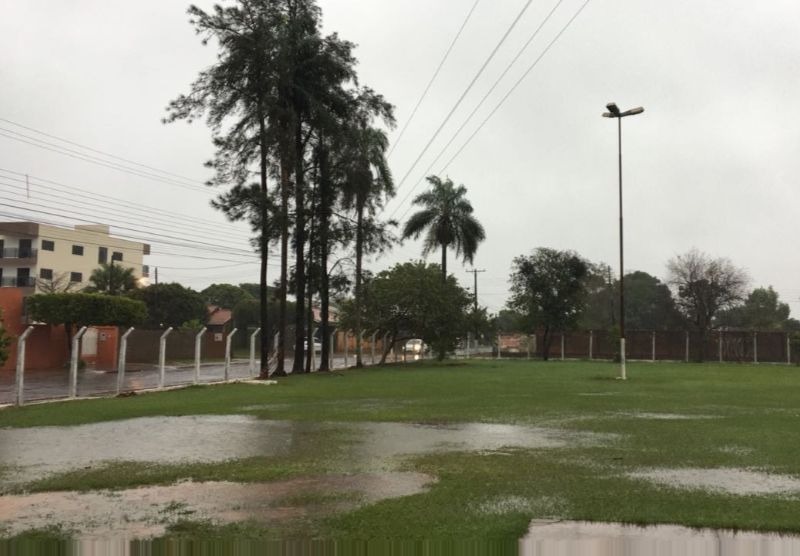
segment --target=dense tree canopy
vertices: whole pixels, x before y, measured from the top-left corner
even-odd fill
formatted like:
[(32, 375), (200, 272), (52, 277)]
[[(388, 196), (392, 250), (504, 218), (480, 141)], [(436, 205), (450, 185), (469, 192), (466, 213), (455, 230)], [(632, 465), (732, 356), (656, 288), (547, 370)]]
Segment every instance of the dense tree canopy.
[(757, 288), (750, 293), (743, 304), (721, 312), (714, 323), (720, 327), (767, 331), (772, 330), (789, 330), (793, 328), (789, 305), (780, 301), (778, 294), (771, 286), (767, 288)]
[(203, 323), (208, 321), (208, 313), (206, 305), (201, 294), (178, 283), (161, 283), (132, 291), (127, 295), (131, 298), (143, 302), (147, 308), (147, 318), (144, 324), (150, 328), (180, 327), (185, 323), (192, 321)]
[(553, 333), (575, 328), (585, 305), (586, 292), (584, 282), (589, 270), (589, 264), (572, 251), (562, 251), (546, 248), (538, 248), (530, 256), (520, 256), (514, 259), (511, 277), (511, 297), (508, 303), (509, 308), (523, 315), (525, 331), (530, 332), (542, 327), (544, 333), (541, 349), (542, 358), (547, 360)]
[[(378, 274), (364, 284), (364, 302), (362, 308), (362, 322), (367, 333), (389, 334), (389, 342), (381, 359), (384, 363), (390, 346), (395, 342), (415, 338), (419, 338), (432, 347), (441, 360), (456, 347), (457, 342), (467, 331), (468, 324), (467, 315), (472, 299), (451, 275), (442, 282), (440, 266), (421, 262), (399, 264)], [(341, 305), (340, 324), (347, 329), (351, 329), (356, 320), (355, 305), (351, 300)]]
[(215, 305), (227, 309), (233, 309), (239, 302), (258, 299), (241, 287), (230, 284), (212, 284), (200, 292), (204, 300), (208, 304)]

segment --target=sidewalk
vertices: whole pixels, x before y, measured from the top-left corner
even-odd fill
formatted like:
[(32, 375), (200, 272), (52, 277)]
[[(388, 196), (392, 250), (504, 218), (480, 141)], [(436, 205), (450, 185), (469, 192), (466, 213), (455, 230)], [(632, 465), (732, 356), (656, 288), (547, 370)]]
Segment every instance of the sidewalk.
[[(69, 394), (69, 369), (44, 371), (26, 371), (24, 381), (24, 402), (28, 402), (66, 398)], [(99, 371), (86, 369), (78, 371), (77, 388), (77, 397), (88, 397), (115, 394), (117, 386), (117, 373), (113, 371)], [(125, 374), (125, 382), (122, 391), (137, 391), (155, 389), (159, 384), (159, 371), (155, 366), (151, 366), (143, 370), (128, 370)], [(165, 386), (169, 387), (192, 384), (194, 380), (194, 364), (165, 367)], [(13, 404), (15, 400), (15, 372), (0, 372), (0, 404)], [(224, 363), (207, 363), (200, 366), (199, 383), (220, 382), (224, 380)], [(246, 379), (251, 378), (248, 359), (234, 359), (230, 365), (229, 380)], [(334, 370), (344, 368), (344, 357), (335, 357), (332, 362)], [(287, 359), (284, 367), (291, 371), (292, 359)], [(354, 358), (350, 357), (348, 363), (353, 364)]]

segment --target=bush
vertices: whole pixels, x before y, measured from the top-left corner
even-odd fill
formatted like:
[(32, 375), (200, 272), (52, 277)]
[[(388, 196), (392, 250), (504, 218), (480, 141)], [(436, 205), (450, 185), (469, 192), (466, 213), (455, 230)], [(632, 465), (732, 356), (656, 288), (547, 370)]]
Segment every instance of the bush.
[(2, 316), (2, 312), (0, 309), (0, 365), (3, 365), (7, 360), (9, 356), (9, 347), (11, 342), (11, 338), (8, 334), (3, 324)]
[(55, 293), (53, 294), (37, 294), (28, 298), (28, 311), (32, 320), (54, 325), (86, 325), (131, 326), (143, 322), (147, 316), (146, 306), (141, 302), (122, 297), (101, 294), (83, 293)]

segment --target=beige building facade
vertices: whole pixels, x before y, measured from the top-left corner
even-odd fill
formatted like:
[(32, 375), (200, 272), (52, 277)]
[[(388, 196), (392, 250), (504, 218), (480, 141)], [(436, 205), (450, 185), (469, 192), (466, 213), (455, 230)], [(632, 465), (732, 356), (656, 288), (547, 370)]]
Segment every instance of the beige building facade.
[(73, 228), (69, 228), (29, 222), (0, 222), (0, 287), (20, 287), (33, 293), (47, 290), (49, 284), (62, 289), (68, 284), (71, 291), (79, 291), (87, 286), (92, 272), (103, 263), (114, 263), (126, 268), (132, 268), (134, 274), (142, 285), (146, 285), (149, 277), (149, 269), (143, 258), (150, 253), (150, 245), (112, 237), (108, 225), (77, 225)]

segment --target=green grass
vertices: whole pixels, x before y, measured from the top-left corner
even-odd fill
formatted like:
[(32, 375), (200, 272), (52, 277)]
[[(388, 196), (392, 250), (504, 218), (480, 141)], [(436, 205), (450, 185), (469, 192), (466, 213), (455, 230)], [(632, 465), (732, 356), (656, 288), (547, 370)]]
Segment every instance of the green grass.
[[(600, 444), (541, 450), (509, 450), (499, 453), (442, 453), (407, 459), (403, 466), (439, 477), (428, 493), (388, 500), (341, 515), (291, 525), (291, 535), (338, 539), (370, 538), (383, 539), (515, 539), (523, 535), (531, 519), (549, 517), (642, 523), (675, 523), (689, 526), (800, 532), (800, 499), (796, 496), (736, 496), (663, 487), (627, 477), (627, 472), (651, 467), (756, 468), (800, 477), (800, 368), (744, 365), (630, 364), (628, 381), (616, 381), (617, 366), (605, 363), (569, 362), (486, 361), (468, 364), (428, 365), (284, 378), (275, 386), (234, 385), (203, 387), (124, 398), (41, 405), (0, 411), (0, 427), (76, 424), (157, 415), (246, 413), (265, 419), (317, 421), (397, 421), (431, 423), (482, 422), (533, 424), (612, 436)], [(268, 481), (332, 471), (329, 458), (305, 454), (292, 458), (253, 458), (218, 464), (163, 466), (123, 463), (56, 476), (25, 487), (34, 490), (120, 488), (143, 484), (163, 484), (186, 478), (201, 480)], [(171, 531), (169, 538), (282, 538), (287, 530), (250, 524), (219, 527), (206, 523), (185, 522)], [(637, 412), (695, 415), (687, 420), (637, 419)], [(320, 454), (334, 449), (341, 438), (320, 438)]]

